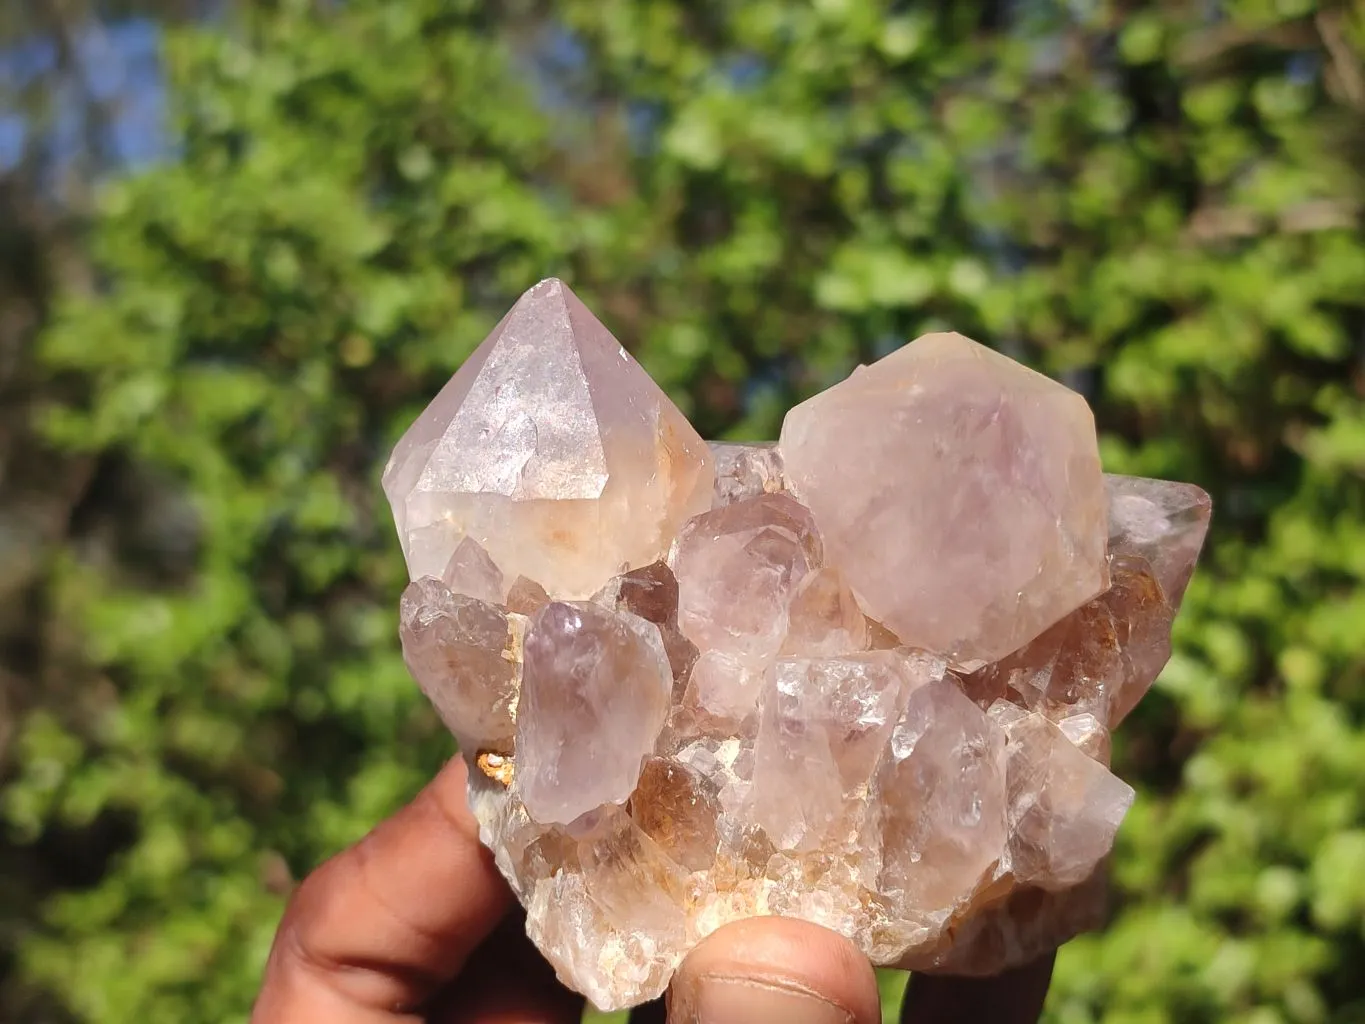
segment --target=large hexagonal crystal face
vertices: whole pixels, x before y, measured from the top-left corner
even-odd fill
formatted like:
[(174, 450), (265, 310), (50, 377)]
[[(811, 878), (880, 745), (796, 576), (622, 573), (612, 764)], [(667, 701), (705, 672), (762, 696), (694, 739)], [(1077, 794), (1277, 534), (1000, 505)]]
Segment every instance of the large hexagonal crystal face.
[(779, 444), (787, 481), (798, 499), (810, 508), (827, 546), (828, 561), (839, 566), (870, 616), (890, 628), (906, 644), (942, 653), (970, 668), (1006, 655), (1106, 588), (1106, 503), (1093, 418), (1083, 398), (1057, 383), (956, 333), (925, 336), (790, 411)]
[(666, 552), (680, 524), (711, 504), (712, 464), (709, 449), (674, 405), (608, 331), (561, 281), (550, 279), (528, 290), (395, 446), (383, 478), (412, 579), (442, 576), (463, 540), (470, 537), (485, 550), (510, 585), (518, 576), (536, 580), (554, 597), (587, 598), (621, 569), (650, 564)]

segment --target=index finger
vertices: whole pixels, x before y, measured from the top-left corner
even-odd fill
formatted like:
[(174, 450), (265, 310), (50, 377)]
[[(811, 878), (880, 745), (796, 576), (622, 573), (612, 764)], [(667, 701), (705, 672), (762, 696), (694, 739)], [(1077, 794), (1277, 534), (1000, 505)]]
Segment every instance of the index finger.
[(947, 1024), (960, 1021), (979, 1021), (994, 1024), (1035, 1024), (1040, 1018), (1051, 980), (1055, 958), (1054, 952), (992, 977), (984, 978), (912, 974), (902, 1007), (901, 1024)]
[(408, 805), (356, 844), (328, 861), (301, 884), (285, 914), (267, 964), (264, 983), (251, 1018), (252, 1024), (307, 1024), (313, 1020), (333, 1024), (392, 1024), (417, 1008), (460, 971), (466, 960), (508, 910), (512, 897), (486, 849), (478, 842), (478, 828), (466, 802), (467, 768), (458, 756)]

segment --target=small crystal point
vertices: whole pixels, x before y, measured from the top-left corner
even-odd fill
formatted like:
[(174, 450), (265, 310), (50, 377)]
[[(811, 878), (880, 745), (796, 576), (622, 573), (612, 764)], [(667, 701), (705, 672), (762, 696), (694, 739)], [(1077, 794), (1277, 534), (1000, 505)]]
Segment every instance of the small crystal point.
[(1058, 727), (1034, 713), (1007, 726), (1008, 787), (1010, 832), (1009, 868), (1016, 881), (1056, 892), (1084, 882), (1111, 849), (1117, 830), (1134, 798), (1134, 790), (1076, 747)]
[(785, 632), (785, 609), (796, 586), (822, 559), (822, 545), (809, 510), (787, 496), (774, 494), (755, 497), (696, 516), (684, 525), (670, 559), (680, 587), (679, 624), (684, 634), (703, 650), (716, 650), (760, 662), (778, 652)]
[(1108, 474), (1105, 478), (1109, 509), (1109, 548), (1113, 553), (1140, 556), (1150, 564), (1169, 602), (1178, 610), (1206, 535), (1213, 507), (1207, 493), (1195, 485), (1161, 480)]
[(710, 447), (714, 462), (715, 480), (713, 496), (713, 509), (768, 493), (781, 493), (786, 489), (780, 454), (775, 442), (711, 442)]
[(534, 615), (550, 601), (550, 597), (539, 583), (524, 576), (516, 577), (508, 589), (505, 604), (508, 611), (528, 616)]
[(539, 823), (568, 825), (605, 804), (623, 804), (635, 788), (644, 760), (652, 751), (668, 716), (672, 691), (672, 676), (657, 626), (629, 613), (611, 611), (594, 604), (551, 602), (533, 617), (524, 640), (524, 669), (517, 719), (518, 764), (514, 786), (531, 817)]
[(681, 522), (710, 506), (713, 476), (710, 451), (676, 407), (564, 284), (551, 278), (528, 290), (397, 444), (384, 474), (384, 487), (394, 512), (411, 576), (441, 575), (463, 536), (477, 540), (509, 579), (522, 574), (541, 582), (554, 597), (586, 598), (623, 566), (645, 565), (663, 555)]
[(1093, 715), (1088, 713), (1082, 713), (1062, 718), (1057, 723), (1058, 727), (1071, 743), (1088, 756), (1107, 767), (1110, 765), (1112, 749), (1110, 733), (1103, 723)]
[(788, 412), (779, 444), (789, 488), (811, 510), (825, 541), (830, 563), (840, 566), (869, 616), (886, 625), (907, 645), (943, 652), (968, 668), (1006, 655), (1106, 588), (1105, 499), (1093, 418), (1082, 396), (956, 333), (924, 336)]
[(677, 616), (679, 593), (677, 581), (665, 562), (658, 561), (647, 566), (614, 577), (595, 598), (600, 602), (626, 610), (658, 625), (674, 622)]
[(1115, 555), (1111, 560), (1111, 586), (1103, 594), (1076, 610), (1016, 652), (971, 674), (964, 682), (965, 691), (982, 706), (1005, 697), (1056, 722), (1074, 714), (1091, 714), (1111, 729), (1120, 722), (1149, 689), (1170, 656), (1170, 630), (1174, 613), (1146, 560), (1133, 555)]
[(660, 561), (615, 577), (593, 598), (595, 602), (614, 609), (628, 612), (655, 624), (659, 629), (675, 682), (675, 696), (680, 694), (698, 657), (698, 649), (678, 628), (679, 586), (666, 562)]
[(517, 700), (519, 676), (515, 663), (506, 656), (514, 634), (506, 614), (493, 605), (468, 596), (451, 593), (438, 579), (422, 578), (408, 585), (400, 603), (400, 635), (405, 663), (449, 729), (472, 755), (476, 749), (511, 750), (514, 727), (513, 710)]
[(503, 575), (484, 548), (470, 537), (463, 537), (457, 545), (442, 575), (442, 581), (453, 593), (462, 594), (493, 604), (502, 603), (504, 596)]
[(1111, 730), (1121, 723), (1149, 690), (1171, 657), (1171, 631), (1176, 610), (1146, 559), (1127, 555), (1115, 555), (1111, 560), (1111, 587), (1102, 598), (1111, 615), (1121, 657), (1121, 670), (1108, 705), (1106, 724)]
[(935, 918), (944, 921), (953, 909), (970, 897), (1005, 851), (1007, 835), (1006, 736), (1000, 727), (961, 693), (951, 676), (941, 675), (913, 692), (892, 733), (888, 751), (879, 767), (872, 791), (880, 813), (884, 861), (879, 886), (904, 920)]
[(714, 864), (719, 843), (717, 823), (720, 813), (718, 788), (709, 778), (675, 760), (655, 757), (646, 762), (631, 802), (631, 816), (641, 830), (653, 840), (664, 854), (687, 870), (705, 870)]
[(708, 650), (696, 660), (689, 676), (684, 699), (685, 708), (718, 719), (733, 722), (743, 722), (754, 711), (762, 683), (764, 666), (761, 661), (757, 662), (719, 650)]
[(839, 570), (832, 567), (821, 567), (808, 574), (794, 590), (788, 606), (788, 627), (782, 650), (784, 655), (829, 656), (862, 649), (868, 645), (869, 631), (868, 623)]

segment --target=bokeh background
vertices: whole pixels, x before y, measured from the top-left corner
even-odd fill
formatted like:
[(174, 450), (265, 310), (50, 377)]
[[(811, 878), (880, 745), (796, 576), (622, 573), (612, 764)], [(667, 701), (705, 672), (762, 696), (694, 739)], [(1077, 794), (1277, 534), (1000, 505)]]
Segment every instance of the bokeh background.
[(1113, 924), (1062, 953), (1046, 1019), (1057, 1024), (1360, 1024), (1365, 1012), (1365, 9), (1341, 0), (333, 0), (7, 0), (0, 4), (0, 1020), (19, 1024), (244, 1022), (274, 926), (293, 881), (412, 794), (453, 748), (398, 660), (395, 615), (403, 568), (377, 478), (392, 441), (525, 286), (550, 273), (565, 276), (710, 437), (772, 438), (787, 406), (924, 331), (951, 326), (1079, 388), (1096, 408), (1106, 469), (1196, 481), (1214, 494), (1215, 527), (1178, 624), (1173, 662), (1119, 739), (1117, 764), (1140, 791), (1117, 848)]

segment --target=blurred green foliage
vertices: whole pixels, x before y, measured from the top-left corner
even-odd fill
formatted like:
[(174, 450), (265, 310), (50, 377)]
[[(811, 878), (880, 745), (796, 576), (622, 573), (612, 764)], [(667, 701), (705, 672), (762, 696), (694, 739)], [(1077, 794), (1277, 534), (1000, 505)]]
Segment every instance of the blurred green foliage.
[(212, 26), (174, 29), (166, 44), (178, 149), (174, 160), (101, 189), (90, 242), (99, 287), (64, 292), (41, 336), (37, 424), (60, 458), (89, 468), (64, 544), (47, 556), (41, 634), (59, 671), (25, 700), (7, 756), (0, 810), (11, 848), (31, 850), (38, 909), (0, 929), (14, 962), (0, 1001), (4, 1019), (195, 1023), (244, 1020), (288, 885), (414, 792), (452, 748), (397, 658), (394, 615), (403, 569), (376, 479), (391, 442), (525, 286), (548, 274), (564, 275), (710, 436), (773, 437), (788, 405), (922, 331), (949, 325), (1082, 387), (1097, 411), (1107, 469), (1198, 481), (1215, 495), (1215, 531), (1179, 622), (1173, 663), (1120, 737), (1119, 767), (1140, 789), (1116, 856), (1113, 926), (1064, 950), (1047, 1012), (1050, 1022), (1344, 1024), (1365, 1020), (1365, 205), (1365, 17), (1357, 5), (1297, 0), (1015, 2), (854, 0), (353, 0), (341, 5), (275, 0)]

